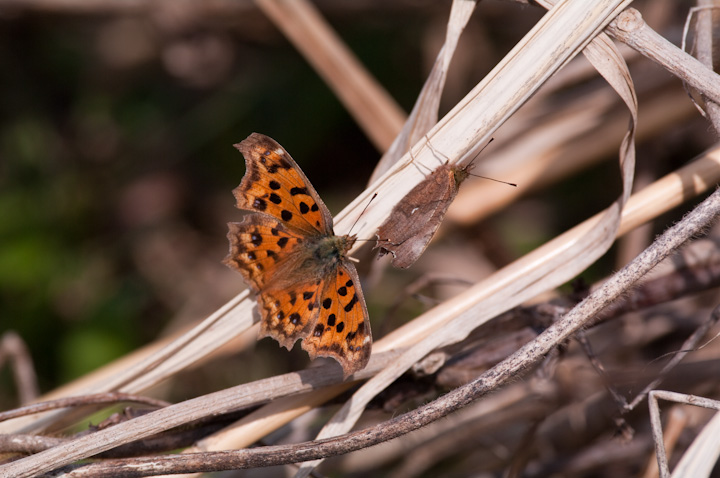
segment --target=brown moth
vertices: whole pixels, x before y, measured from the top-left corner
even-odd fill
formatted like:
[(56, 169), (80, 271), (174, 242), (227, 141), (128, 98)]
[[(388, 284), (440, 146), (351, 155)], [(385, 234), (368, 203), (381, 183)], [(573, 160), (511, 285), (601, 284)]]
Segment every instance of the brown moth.
[(410, 191), (393, 209), (389, 217), (378, 229), (376, 248), (380, 248), (380, 256), (390, 253), (393, 257), (391, 262), (394, 267), (407, 268), (413, 264), (424, 251), (440, 225), (448, 208), (458, 193), (460, 184), (469, 176), (468, 167), (459, 167), (446, 163), (437, 168), (427, 177)]

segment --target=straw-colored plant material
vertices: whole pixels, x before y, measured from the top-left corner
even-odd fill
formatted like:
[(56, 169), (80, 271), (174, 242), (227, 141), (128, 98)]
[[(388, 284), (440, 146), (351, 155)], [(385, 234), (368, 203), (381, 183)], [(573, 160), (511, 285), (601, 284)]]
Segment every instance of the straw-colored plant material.
[(437, 123), (439, 106), (449, 67), (460, 37), (476, 6), (476, 0), (453, 0), (446, 32), (445, 42), (440, 51), (410, 114), (401, 131), (395, 138), (392, 144), (379, 161), (367, 184), (372, 184), (394, 164)]
[[(510, 381), (521, 371), (544, 356), (562, 340), (579, 329), (587, 318), (600, 310), (622, 294), (629, 284), (634, 283), (684, 242), (704, 228), (717, 217), (720, 206), (720, 192), (715, 192), (689, 215), (667, 231), (649, 248), (594, 292), (559, 321), (551, 326), (534, 341), (526, 345), (473, 382), (452, 392), (430, 404), (410, 413), (413, 417), (402, 416), (378, 427), (386, 431), (387, 439), (435, 420)], [(78, 451), (89, 441), (113, 434), (113, 429), (98, 432), (94, 435), (74, 440), (70, 445), (80, 445), (76, 447), (62, 445), (5, 466), (0, 476), (17, 477), (30, 476), (77, 459)], [(179, 405), (172, 406), (118, 426), (114, 430), (121, 429), (125, 432), (134, 425), (143, 433), (147, 432), (140, 423), (152, 415), (161, 415), (169, 421), (178, 421), (171, 412), (177, 412), (192, 403), (198, 413), (198, 398)], [(343, 447), (344, 443), (330, 440), (310, 453), (302, 445), (298, 450), (302, 458), (313, 459), (320, 453), (330, 453), (348, 449)], [(376, 428), (356, 433), (349, 437), (352, 450), (376, 442), (378, 434)], [(165, 464), (171, 466), (173, 462), (182, 462), (184, 458), (177, 456), (161, 459)], [(279, 463), (282, 458), (275, 454), (274, 460), (265, 463)], [(243, 451), (237, 452), (239, 460), (248, 455)], [(60, 450), (70, 453), (69, 457), (56, 454)], [(50, 466), (46, 460), (51, 457), (56, 458)], [(156, 470), (161, 470), (159, 466), (147, 463)], [(291, 461), (301, 461), (291, 457)]]
[(285, 34), (323, 77), (379, 150), (383, 151), (388, 148), (399, 131), (406, 115), (392, 98), (366, 70), (325, 21), (312, 4), (305, 0), (284, 1), (280, 0), (256, 0), (256, 3), (266, 14)]
[[(344, 409), (351, 417), (332, 433), (350, 427), (368, 400), (397, 376), (436, 348), (462, 340), (469, 332), (502, 311), (553, 288), (582, 271), (609, 247), (614, 237), (712, 186), (719, 178), (720, 153), (715, 148), (694, 163), (657, 182), (627, 200), (632, 179), (632, 144), (627, 138), (621, 152), (624, 190), (619, 200), (605, 212), (590, 219), (451, 300), (426, 313), (376, 343), (371, 365), (354, 377), (361, 380), (382, 371), (358, 391)], [(0, 470), (19, 477), (40, 473), (196, 418), (283, 397), (243, 418), (232, 431), (209, 438), (192, 450), (205, 450), (248, 445), (344, 389), (348, 384), (337, 385), (341, 375), (331, 366), (323, 365), (303, 372), (266, 379), (190, 400), (22, 459)], [(590, 13), (581, 2), (565, 2), (549, 12), (506, 59), (427, 135), (433, 146), (455, 162), (481, 143), (561, 66), (588, 43), (628, 2), (597, 2)], [(87, 393), (110, 388), (134, 393), (146, 389), (216, 350), (238, 333), (251, 330), (253, 302), (245, 292), (187, 334), (128, 368), (112, 381), (95, 382), (85, 389)], [(371, 194), (377, 191), (382, 200), (374, 202), (360, 221), (358, 235), (370, 237), (379, 223), (386, 218), (395, 202), (423, 178), (426, 170), (437, 165), (437, 158), (421, 139), (412, 156), (406, 155), (338, 217), (337, 229), (346, 231)], [(635, 114), (633, 90), (625, 70), (609, 68), (610, 80)], [(51, 413), (43, 419), (0, 424), (4, 431), (35, 429), (58, 418)], [(597, 62), (621, 65), (620, 55), (608, 48), (594, 58)], [(571, 330), (558, 326), (560, 334), (537, 344), (549, 350)], [(577, 325), (588, 318), (581, 315), (575, 319)]]
[(660, 478), (678, 478), (685, 477), (704, 478), (710, 476), (720, 454), (720, 444), (716, 438), (720, 432), (720, 413), (716, 413), (703, 429), (683, 455), (671, 475), (669, 471), (668, 458), (666, 451), (667, 441), (663, 434), (658, 399), (662, 400), (720, 410), (720, 401), (661, 390), (650, 391), (649, 400), (649, 408), (660, 474)]
[[(565, 250), (562, 256), (552, 260), (549, 253), (545, 255), (542, 261), (528, 261), (523, 264), (516, 263), (499, 272), (513, 276), (511, 288), (510, 281), (504, 282), (508, 287), (497, 291), (481, 303), (484, 309), (481, 314), (476, 307), (460, 313), (451, 321), (416, 345), (410, 348), (401, 358), (365, 384), (334, 416), (318, 435), (318, 439), (338, 435), (349, 431), (359, 418), (369, 401), (388, 386), (423, 357), (435, 349), (462, 339), (481, 323), (545, 291), (556, 287), (578, 274), (608, 250), (612, 243), (620, 221), (620, 212), (631, 191), (635, 157), (634, 131), (637, 120), (637, 101), (629, 72), (621, 56), (607, 36), (601, 33), (584, 50), (585, 55), (624, 100), (631, 113), (630, 126), (622, 142), (619, 156), (623, 180), (623, 194), (593, 229), (556, 244), (556, 250)], [(307, 476), (319, 462), (304, 464), (296, 476), (300, 478)], [(487, 282), (498, 280), (494, 274)], [(605, 231), (601, 236), (594, 231)], [(535, 45), (544, 45), (541, 41)]]

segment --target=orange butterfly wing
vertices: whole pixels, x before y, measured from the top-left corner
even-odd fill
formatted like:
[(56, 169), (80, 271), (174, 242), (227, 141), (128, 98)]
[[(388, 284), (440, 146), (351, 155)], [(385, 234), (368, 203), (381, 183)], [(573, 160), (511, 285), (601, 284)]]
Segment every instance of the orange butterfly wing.
[(246, 139), (234, 146), (244, 155), (246, 162), (246, 173), (240, 184), (233, 192), (236, 199), (238, 208), (258, 212), (272, 216), (280, 220), (289, 228), (308, 235), (333, 235), (332, 216), (303, 173), (287, 151), (271, 138), (254, 132)]
[(302, 341), (302, 346), (312, 358), (319, 356), (333, 357), (340, 362), (346, 376), (365, 367), (369, 359), (371, 350), (371, 333), (368, 319), (368, 314), (356, 270), (350, 263), (339, 265), (334, 275), (326, 279), (319, 301), (319, 316), (308, 336)]
[(246, 162), (246, 173), (240, 185), (233, 191), (239, 208), (261, 213), (247, 215), (242, 222), (229, 224), (230, 252), (223, 262), (241, 273), (258, 297), (258, 303), (262, 318), (260, 336), (270, 336), (289, 350), (299, 338), (311, 357), (326, 356), (336, 359), (342, 366), (345, 377), (365, 367), (371, 351), (371, 333), (367, 310), (355, 268), (345, 255), (355, 241), (354, 237), (334, 235), (331, 215), (303, 173), (287, 152), (271, 138), (255, 133), (236, 146), (244, 155)]

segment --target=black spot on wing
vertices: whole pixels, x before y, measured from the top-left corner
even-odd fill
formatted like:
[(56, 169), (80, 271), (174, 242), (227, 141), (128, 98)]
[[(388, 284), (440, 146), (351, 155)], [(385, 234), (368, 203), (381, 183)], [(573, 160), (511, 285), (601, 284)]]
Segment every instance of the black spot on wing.
[(354, 305), (358, 302), (358, 298), (356, 293), (349, 302), (344, 307), (345, 312), (349, 312), (353, 309)]
[(261, 211), (265, 211), (267, 207), (267, 204), (265, 200), (261, 198), (255, 198), (252, 205), (254, 209)]

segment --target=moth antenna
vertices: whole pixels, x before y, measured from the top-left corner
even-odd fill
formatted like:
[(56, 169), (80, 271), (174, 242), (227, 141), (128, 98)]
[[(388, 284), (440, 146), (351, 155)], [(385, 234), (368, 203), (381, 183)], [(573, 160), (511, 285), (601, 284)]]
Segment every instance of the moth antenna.
[[(487, 146), (495, 139), (491, 137), (488, 141), (473, 158), (470, 163), (466, 169), (468, 175), (485, 179), (505, 184), (513, 187), (517, 187), (517, 184), (496, 179), (480, 175), (470, 173), (467, 169), (468, 169), (472, 166), (474, 161), (487, 147)], [(425, 135), (428, 147), (436, 154), (445, 157), (449, 162), (449, 158), (434, 148), (429, 141), (427, 134)]]
[(352, 230), (357, 224), (359, 220), (366, 211), (369, 206), (373, 200), (377, 197), (377, 192), (373, 194), (373, 195), (364, 208), (358, 216), (348, 232), (349, 236)]
[(513, 187), (517, 187), (517, 184), (496, 179), (480, 175), (478, 175), (467, 172), (468, 175), (493, 181), (505, 184)]
[[(469, 164), (473, 164), (473, 163), (478, 156), (485, 150), (494, 139), (492, 136), (488, 141), (472, 159)], [(491, 178), (486, 178), (489, 179)]]

